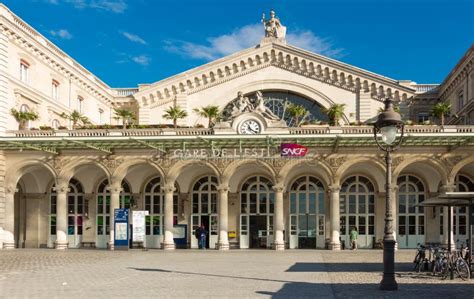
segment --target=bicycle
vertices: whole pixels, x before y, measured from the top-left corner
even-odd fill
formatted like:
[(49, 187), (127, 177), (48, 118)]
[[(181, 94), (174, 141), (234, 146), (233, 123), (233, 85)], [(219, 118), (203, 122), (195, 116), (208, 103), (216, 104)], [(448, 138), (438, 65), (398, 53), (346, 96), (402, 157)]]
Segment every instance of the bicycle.
[(430, 261), (426, 258), (426, 250), (427, 248), (419, 243), (418, 244), (417, 253), (414, 260), (414, 270), (418, 272), (421, 272), (423, 265), (428, 265)]

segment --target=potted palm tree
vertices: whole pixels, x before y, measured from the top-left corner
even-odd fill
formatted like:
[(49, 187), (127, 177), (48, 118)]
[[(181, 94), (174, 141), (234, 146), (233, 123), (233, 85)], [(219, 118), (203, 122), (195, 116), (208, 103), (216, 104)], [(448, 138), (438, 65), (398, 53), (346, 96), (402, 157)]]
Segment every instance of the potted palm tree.
[(173, 125), (176, 130), (177, 127), (177, 120), (180, 119), (187, 117), (187, 112), (179, 107), (180, 106), (176, 107), (170, 106), (166, 111), (165, 109), (165, 114), (163, 114), (163, 117), (166, 119), (173, 120)]
[(204, 107), (198, 108), (194, 108), (193, 111), (199, 115), (201, 117), (207, 118), (208, 120), (208, 128), (210, 128), (214, 125), (216, 120), (218, 119), (220, 114), (219, 107), (213, 105), (209, 105)]
[(339, 124), (339, 120), (343, 117), (346, 104), (334, 104), (327, 108), (323, 108), (323, 112), (327, 114), (330, 120), (330, 124), (334, 126), (338, 126)]
[(306, 116), (308, 112), (304, 106), (295, 104), (290, 104), (287, 108), (286, 110), (293, 119), (294, 121), (295, 127), (299, 127), (301, 124), (301, 123)]
[(28, 121), (33, 121), (38, 120), (39, 116), (36, 112), (32, 111), (19, 111), (14, 108), (13, 107), (10, 111), (11, 114), (19, 124), (19, 130), (23, 130), (27, 128)]
[(74, 111), (69, 114), (67, 114), (63, 112), (60, 116), (65, 119), (70, 120), (72, 123), (72, 128), (77, 130), (78, 124), (86, 125), (90, 123), (89, 119), (76, 110), (72, 110)]
[(123, 125), (123, 129), (127, 129), (127, 125), (131, 123), (132, 121), (136, 119), (135, 113), (132, 111), (128, 109), (124, 108), (114, 108), (114, 112), (116, 116), (116, 119), (122, 119)]
[(443, 126), (444, 126), (445, 118), (445, 116), (448, 116), (451, 111), (451, 104), (443, 102), (439, 102), (432, 108), (431, 112), (432, 114), (440, 119), (440, 125)]

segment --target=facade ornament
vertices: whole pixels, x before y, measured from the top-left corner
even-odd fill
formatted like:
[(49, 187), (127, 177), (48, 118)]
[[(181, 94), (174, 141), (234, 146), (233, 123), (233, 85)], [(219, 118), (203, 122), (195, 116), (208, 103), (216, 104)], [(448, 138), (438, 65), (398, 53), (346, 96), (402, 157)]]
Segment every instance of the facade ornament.
[(64, 156), (58, 155), (55, 156), (50, 158), (47, 163), (59, 174), (64, 168), (64, 165), (67, 165), (70, 160), (71, 159)]
[(256, 112), (262, 115), (262, 116), (271, 120), (277, 120), (281, 119), (277, 116), (267, 107), (265, 105), (262, 92), (261, 91), (257, 91), (256, 93), (255, 108), (255, 112)]
[(10, 185), (6, 187), (5, 190), (7, 194), (15, 194), (13, 193), (18, 192), (18, 188), (15, 187), (17, 186), (11, 185)]
[(339, 192), (341, 190), (341, 186), (340, 185), (336, 185), (332, 184), (334, 185), (329, 185), (328, 187), (328, 191), (331, 193)]
[(162, 190), (166, 193), (171, 193), (175, 191), (176, 191), (176, 189), (174, 183), (167, 183), (163, 185)]
[(280, 183), (277, 184), (271, 188), (276, 192), (284, 192), (286, 188), (286, 186)]
[(394, 171), (405, 159), (405, 157), (401, 155), (398, 155), (394, 157), (392, 161), (392, 171)]
[(110, 173), (114, 173), (118, 166), (124, 162), (124, 160), (123, 158), (119, 158), (115, 156), (107, 156), (101, 160), (102, 164), (106, 166), (107, 169), (109, 169)]
[(220, 174), (222, 174), (226, 171), (225, 170), (229, 164), (229, 161), (227, 159), (221, 158), (217, 158), (213, 160), (213, 162), (214, 166), (219, 170)]
[(282, 25), (278, 17), (276, 17), (275, 11), (272, 9), (270, 12), (270, 18), (266, 20), (265, 14), (262, 15), (262, 17), (261, 21), (264, 27), (265, 33), (265, 37), (268, 38), (275, 38), (284, 39), (286, 35), (286, 27)]
[(52, 189), (58, 193), (62, 193), (62, 194), (70, 192), (69, 183), (67, 182), (58, 181), (58, 184)]
[(222, 184), (218, 186), (217, 185), (217, 189), (219, 192), (223, 192), (225, 193), (229, 192), (230, 188), (227, 184)]
[(347, 159), (345, 156), (341, 156), (337, 157), (329, 157), (325, 159), (333, 171), (335, 173), (336, 173), (338, 169)]
[(239, 91), (236, 98), (229, 103), (224, 109), (222, 114), (224, 121), (231, 121), (241, 115), (245, 113), (256, 113), (260, 115), (264, 118), (270, 121), (279, 121), (281, 118), (274, 114), (269, 108), (265, 106), (265, 101), (263, 97), (263, 93), (260, 91), (256, 91), (254, 98), (245, 97), (241, 91)]

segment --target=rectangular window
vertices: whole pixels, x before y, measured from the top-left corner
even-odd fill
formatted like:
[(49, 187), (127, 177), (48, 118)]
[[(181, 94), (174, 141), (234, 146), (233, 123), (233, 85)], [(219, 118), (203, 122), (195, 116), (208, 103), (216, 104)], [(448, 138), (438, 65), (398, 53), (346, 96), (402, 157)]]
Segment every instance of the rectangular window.
[(52, 80), (52, 93), (51, 95), (54, 100), (58, 100), (59, 98), (59, 82), (55, 80)]
[(30, 65), (26, 62), (27, 61), (21, 60), (20, 65), (20, 80), (25, 83), (28, 83), (29, 81), (29, 69)]
[(79, 97), (78, 96), (76, 105), (76, 109), (79, 113), (83, 113), (83, 98)]
[(344, 216), (340, 217), (340, 233), (341, 235), (345, 235), (346, 233), (346, 218), (347, 217)]
[(429, 115), (431, 115), (427, 112), (419, 112), (417, 115), (417, 123), (421, 124), (427, 121), (429, 121)]
[(103, 117), (104, 111), (101, 109), (99, 109), (99, 124), (103, 124), (103, 119), (104, 121)]
[(458, 111), (462, 109), (464, 105), (464, 97), (463, 92), (460, 92), (458, 95), (458, 103), (457, 101), (458, 107), (457, 106), (458, 110)]

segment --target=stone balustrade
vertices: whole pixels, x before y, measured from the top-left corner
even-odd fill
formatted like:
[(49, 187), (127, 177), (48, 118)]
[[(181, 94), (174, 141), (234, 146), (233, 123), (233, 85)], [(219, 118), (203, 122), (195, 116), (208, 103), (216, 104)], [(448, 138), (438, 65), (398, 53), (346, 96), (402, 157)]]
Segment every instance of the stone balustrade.
[[(92, 129), (70, 130), (31, 130), (7, 131), (4, 137), (32, 138), (45, 137), (94, 137), (123, 136), (131, 137), (136, 136), (159, 136), (163, 135), (176, 136), (191, 136), (214, 135), (214, 130), (206, 128), (148, 128), (146, 129)], [(289, 128), (289, 135), (310, 135), (349, 134), (354, 135), (361, 134), (373, 134), (373, 126), (350, 126), (336, 127), (320, 125), (308, 126)], [(447, 126), (417, 125), (411, 126), (405, 125), (405, 134), (410, 134), (415, 133), (420, 134), (429, 133), (427, 134), (446, 133), (474, 133), (474, 126)]]

